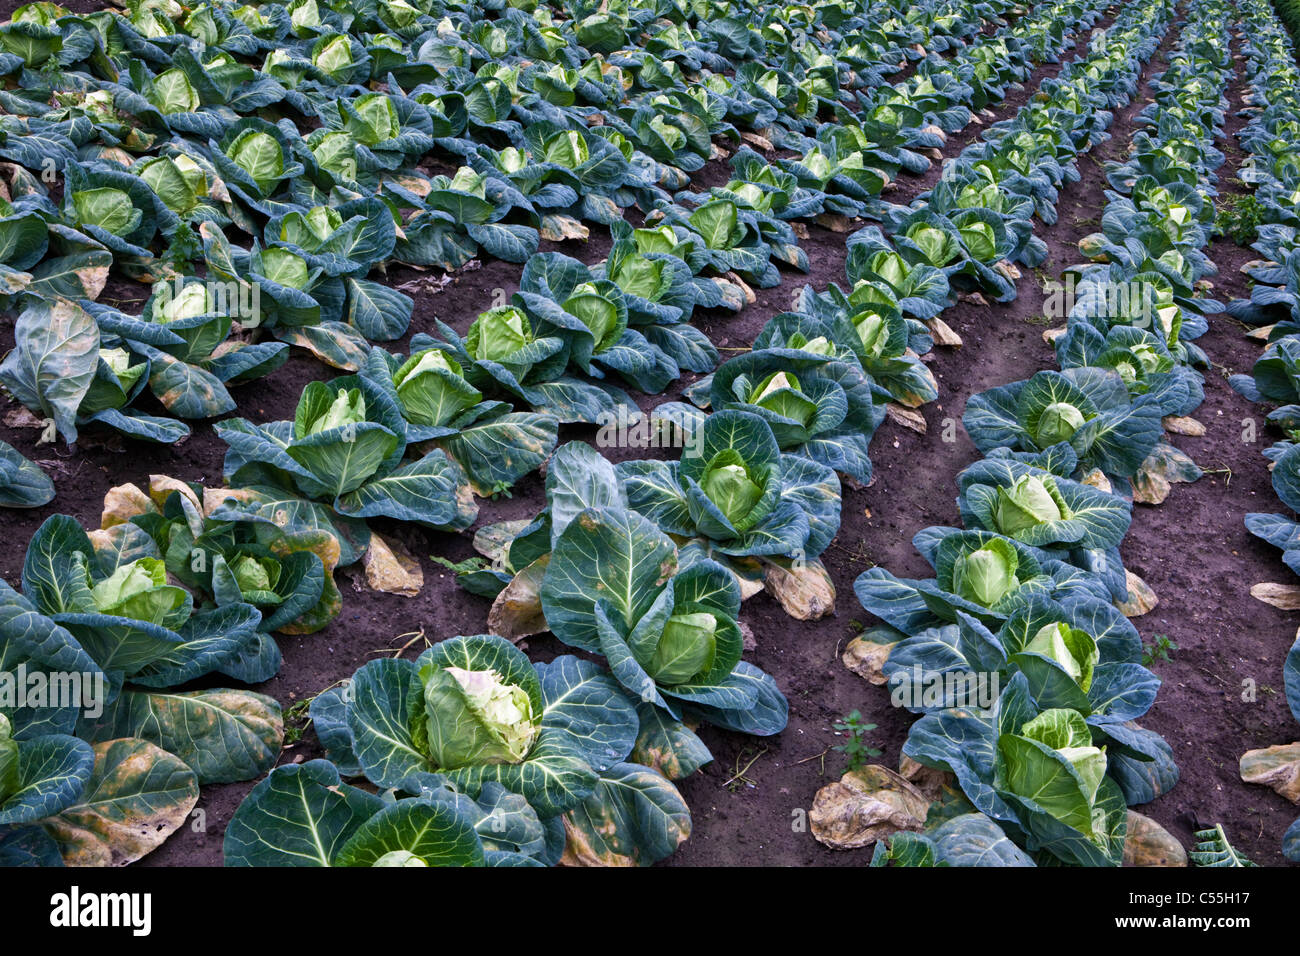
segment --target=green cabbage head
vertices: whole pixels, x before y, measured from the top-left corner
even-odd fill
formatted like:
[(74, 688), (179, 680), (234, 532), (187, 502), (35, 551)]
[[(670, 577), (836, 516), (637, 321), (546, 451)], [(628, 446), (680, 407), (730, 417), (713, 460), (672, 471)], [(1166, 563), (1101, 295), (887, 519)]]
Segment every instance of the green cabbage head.
[(1089, 728), (1081, 714), (1071, 709), (1055, 708), (1044, 711), (1023, 725), (1018, 734), (1002, 734), (998, 742), (1006, 789), (1035, 803), (1050, 815), (1097, 841), (1104, 838), (1105, 811), (1096, 805), (1097, 794), (1107, 768), (1105, 749), (1093, 746)]
[(688, 683), (693, 678), (706, 673), (712, 668), (717, 650), (717, 634), (718, 622), (714, 614), (704, 611), (673, 613), (667, 622), (651, 657), (643, 666), (656, 683), (670, 686)]
[(1049, 404), (1041, 413), (1034, 429), (1034, 438), (1040, 448), (1046, 448), (1061, 442), (1069, 441), (1087, 419), (1082, 411), (1072, 404), (1063, 401)]
[(126, 237), (138, 227), (142, 219), (142, 212), (134, 206), (129, 195), (125, 191), (109, 187), (98, 187), (73, 192), (72, 200), (79, 223), (96, 226), (118, 237)]
[(1052, 624), (1044, 624), (1022, 649), (1034, 654), (1039, 654), (1060, 664), (1063, 669), (1085, 693), (1092, 684), (1092, 673), (1101, 655), (1091, 634), (1059, 622)]
[(467, 337), (467, 348), (476, 360), (504, 363), (533, 340), (531, 325), (526, 316), (518, 309), (506, 306), (493, 309), (481, 314), (470, 327)]
[(121, 566), (105, 579), (92, 585), (90, 590), (96, 609), (103, 614), (136, 619), (165, 626), (174, 613), (185, 605), (188, 594), (183, 588), (167, 584), (166, 569), (163, 560), (145, 557)]
[(462, 366), (442, 350), (431, 348), (415, 354), (402, 364), (394, 375), (394, 383), (407, 420), (419, 425), (444, 426), (481, 400), (481, 393), (464, 380)]
[(527, 756), (539, 733), (541, 714), (535, 713), (528, 693), (520, 686), (506, 683), (495, 669), (471, 670), (428, 663), (421, 668), (420, 675), (424, 685), (427, 736), (430, 756), (436, 768), (450, 770), (473, 765), (519, 763)]
[(707, 466), (699, 483), (706, 496), (716, 505), (732, 525), (739, 530), (748, 526), (747, 517), (763, 495), (763, 485), (760, 477), (751, 475), (739, 453), (732, 448), (724, 448), (717, 453)]
[[(323, 383), (309, 383), (300, 404), (298, 415), (295, 420), (295, 436), (300, 439), (329, 430), (366, 422), (366, 400), (358, 388), (346, 389), (338, 388), (332, 402), (323, 409), (318, 395), (309, 396), (308, 391), (317, 392), (312, 386), (320, 384), (322, 389), (329, 390)], [(314, 399), (309, 403), (309, 397)]]
[(818, 407), (815, 401), (803, 393), (798, 378), (792, 373), (778, 372), (769, 376), (761, 382), (751, 400), (755, 404), (785, 418), (794, 420), (804, 427), (810, 425), (816, 416)]
[(955, 561), (953, 571), (953, 591), (960, 597), (990, 609), (1021, 585), (1016, 573), (1019, 566), (1019, 557), (1013, 545), (1005, 539), (993, 538), (985, 545), (960, 557)]
[(1070, 516), (1070, 512), (1061, 495), (1054, 479), (1048, 476), (1025, 475), (1015, 481), (1011, 488), (999, 487), (994, 517), (997, 528), (1002, 534), (1013, 535), (1046, 522), (1061, 520)]
[(239, 556), (230, 564), (230, 568), (245, 600), (256, 605), (273, 605), (281, 603), (283, 599), (274, 589), (279, 580), (281, 570), (279, 562), (272, 558), (245, 554)]

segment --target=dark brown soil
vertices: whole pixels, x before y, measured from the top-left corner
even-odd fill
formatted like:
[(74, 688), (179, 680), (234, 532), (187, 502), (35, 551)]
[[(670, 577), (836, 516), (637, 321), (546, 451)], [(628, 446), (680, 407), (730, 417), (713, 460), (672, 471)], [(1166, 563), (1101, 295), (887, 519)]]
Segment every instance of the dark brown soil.
[[(910, 544), (914, 532), (932, 524), (958, 524), (954, 477), (978, 455), (958, 426), (952, 444), (940, 438), (973, 393), (1056, 365), (1044, 339), (1042, 279), (1078, 260), (1076, 241), (1094, 229), (1104, 201), (1100, 161), (1125, 157), (1134, 116), (1148, 95), (1145, 87), (1135, 104), (1117, 113), (1113, 138), (1081, 161), (1082, 180), (1062, 191), (1058, 225), (1038, 228), (1052, 255), (1040, 276), (1025, 274), (1014, 304), (986, 306), (963, 301), (942, 316), (964, 339), (961, 349), (938, 349), (930, 365), (940, 383), (941, 399), (922, 410), (930, 428), (925, 436), (886, 422), (872, 444), (876, 478), (868, 489), (845, 488), (841, 532), (824, 557), (838, 592), (838, 615), (813, 623), (793, 623), (765, 593), (746, 602), (741, 616), (756, 636), (752, 661), (774, 675), (790, 701), (790, 725), (779, 737), (761, 740), (706, 728), (701, 732), (716, 761), (678, 786), (692, 807), (695, 833), (668, 863), (675, 865), (865, 865), (870, 853), (828, 851), (799, 825), (817, 790), (844, 770), (831, 723), (855, 708), (879, 728), (870, 735), (885, 764), (895, 766), (911, 717), (889, 706), (888, 695), (845, 670), (838, 657), (867, 617), (852, 594), (853, 578), (877, 563), (901, 575), (925, 575), (929, 569)], [(1176, 488), (1161, 507), (1139, 507), (1124, 549), (1125, 562), (1154, 588), (1162, 603), (1136, 622), (1146, 640), (1165, 633), (1179, 645), (1171, 661), (1153, 665), (1166, 682), (1146, 725), (1164, 734), (1175, 749), (1184, 778), (1173, 792), (1144, 810), (1189, 844), (1194, 823), (1224, 822), (1236, 845), (1259, 863), (1281, 864), (1277, 844), (1297, 810), (1269, 791), (1241, 784), (1235, 762), (1245, 749), (1294, 740), (1297, 729), (1279, 695), (1280, 668), (1298, 620), (1250, 598), (1247, 588), (1258, 580), (1289, 580), (1277, 553), (1245, 533), (1243, 513), (1278, 508), (1259, 449), (1265, 445), (1262, 412), (1236, 395), (1216, 369), (1207, 374), (1205, 405), (1195, 414), (1209, 429), (1204, 439), (1174, 439), (1206, 469), (1231, 469)], [(278, 677), (259, 688), (288, 706), (318, 693), (379, 653), (393, 653), (421, 630), (430, 641), (484, 630), (488, 602), (462, 592), (428, 554), (459, 560), (471, 555), (470, 534), (448, 535), (392, 524), (380, 528), (405, 542), (420, 559), (427, 585), (416, 599), (377, 594), (341, 572), (342, 616), (318, 635), (281, 639), (285, 663)], [(41, 521), (59, 511), (97, 528), (103, 493), (122, 482), (147, 483), (150, 472), (218, 484), (224, 447), (207, 424), (196, 423), (193, 438), (172, 449), (86, 435), (74, 451), (35, 445), (36, 432), (0, 426), (0, 436), (47, 469), (60, 492), (52, 505), (31, 512), (1, 512), (0, 576), (17, 581), (25, 544)], [(697, 316), (698, 325), (724, 350), (743, 350), (770, 316), (788, 308), (799, 286), (844, 283), (844, 236), (813, 226), (803, 244), (812, 265), (809, 275), (786, 272), (781, 287), (757, 292), (757, 301), (741, 313)], [(463, 332), (476, 314), (517, 288), (520, 266), (488, 260), (457, 275), (443, 291), (417, 295), (411, 333), (428, 330), (435, 315)], [(183, 829), (143, 862), (147, 865), (219, 865), (225, 824), (252, 783), (205, 788), (206, 829)], [(338, 373), (297, 354), (278, 374), (235, 390), (241, 415), (260, 421), (290, 417), (304, 383)], [(1215, 362), (1232, 371), (1247, 370), (1258, 351), (1234, 322), (1216, 319), (1202, 343)], [(482, 503), (480, 524), (532, 515), (542, 504), (542, 483), (534, 475), (519, 484), (510, 499)], [(1220, 297), (1241, 296), (1247, 291), (1237, 267), (1251, 255), (1220, 241), (1211, 252), (1222, 268)], [(553, 247), (591, 263), (606, 255), (609, 235), (595, 226), (590, 243)], [(284, 762), (320, 755), (310, 729), (283, 758)], [(530, 641), (529, 653), (543, 659), (565, 649), (545, 636)], [(1241, 702), (1241, 682), (1250, 677), (1260, 686), (1258, 703)], [(0, 352), (12, 346), (12, 318), (0, 318)], [(1256, 421), (1261, 442), (1241, 442), (1242, 421)], [(1002, 119), (1029, 95), (1016, 91), (996, 111)], [(948, 142), (953, 155), (978, 132), (975, 127)], [(899, 188), (912, 196), (928, 185), (918, 177)], [(406, 283), (414, 270), (393, 268), (389, 279)], [(124, 284), (109, 293), (126, 299), (140, 294)], [(574, 428), (561, 438), (592, 438), (591, 429)], [(1241, 156), (1230, 148), (1224, 183)], [(714, 165), (701, 180), (727, 175)], [(0, 15), (7, 16), (13, 0), (0, 0)], [(645, 408), (665, 399), (638, 397)]]

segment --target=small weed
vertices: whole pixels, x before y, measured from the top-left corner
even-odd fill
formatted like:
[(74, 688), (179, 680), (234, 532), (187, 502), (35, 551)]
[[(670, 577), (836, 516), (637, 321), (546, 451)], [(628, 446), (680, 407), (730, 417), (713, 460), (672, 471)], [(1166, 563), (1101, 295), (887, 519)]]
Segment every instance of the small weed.
[(757, 787), (757, 782), (748, 778), (746, 774), (757, 760), (767, 753), (767, 748), (756, 749), (747, 745), (738, 754), (733, 768), (734, 774), (722, 785), (734, 794), (745, 787)]
[(861, 713), (855, 709), (844, 718), (832, 724), (832, 728), (838, 733), (847, 736), (845, 743), (832, 747), (835, 751), (844, 754), (848, 761), (847, 770), (853, 772), (860, 770), (867, 765), (869, 759), (880, 756), (882, 751), (869, 745), (866, 738), (869, 732), (878, 728), (874, 723), (863, 723)]
[(1179, 646), (1166, 635), (1162, 634), (1153, 635), (1153, 644), (1144, 644), (1142, 659), (1143, 666), (1149, 667), (1157, 660), (1168, 662), (1172, 660), (1172, 653), (1178, 650)]
[(1266, 220), (1266, 211), (1253, 194), (1246, 195), (1232, 195), (1225, 197), (1216, 217), (1215, 225), (1217, 230), (1239, 246), (1247, 247), (1256, 240), (1259, 226)]
[(294, 703), (284, 710), (283, 717), (285, 730), (284, 741), (284, 746), (291, 746), (298, 743), (310, 722), (309, 709), (314, 698), (307, 698)]

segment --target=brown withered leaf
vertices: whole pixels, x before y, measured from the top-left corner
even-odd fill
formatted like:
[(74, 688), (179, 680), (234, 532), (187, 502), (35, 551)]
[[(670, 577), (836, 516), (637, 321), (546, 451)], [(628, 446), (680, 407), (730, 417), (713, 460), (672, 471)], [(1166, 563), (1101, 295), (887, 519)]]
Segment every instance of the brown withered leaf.
[(408, 597), (415, 597), (420, 593), (424, 582), (422, 570), (418, 562), (400, 542), (391, 541), (372, 531), (369, 545), (363, 557), (366, 582), (372, 590)]
[(897, 773), (874, 763), (858, 771), (844, 774), (840, 781), (823, 786), (816, 795), (809, 816), (812, 833), (819, 842), (834, 849), (852, 849), (866, 847), (901, 830), (918, 831), (923, 829), (930, 802), (919, 788)]
[(1176, 838), (1152, 819), (1130, 809), (1127, 816), (1127, 828), (1123, 854), (1123, 865), (1138, 867), (1185, 867), (1189, 864), (1186, 850)]

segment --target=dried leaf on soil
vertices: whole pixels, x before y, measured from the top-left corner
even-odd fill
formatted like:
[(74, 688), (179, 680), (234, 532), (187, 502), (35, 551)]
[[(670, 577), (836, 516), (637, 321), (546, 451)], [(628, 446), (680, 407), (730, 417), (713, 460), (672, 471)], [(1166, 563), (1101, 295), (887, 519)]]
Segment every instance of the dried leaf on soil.
[(859, 771), (844, 774), (840, 781), (826, 785), (818, 791), (809, 815), (813, 835), (820, 842), (833, 849), (854, 849), (868, 846), (901, 830), (920, 831), (924, 826), (930, 802), (920, 789), (897, 773), (882, 766), (872, 764)]

